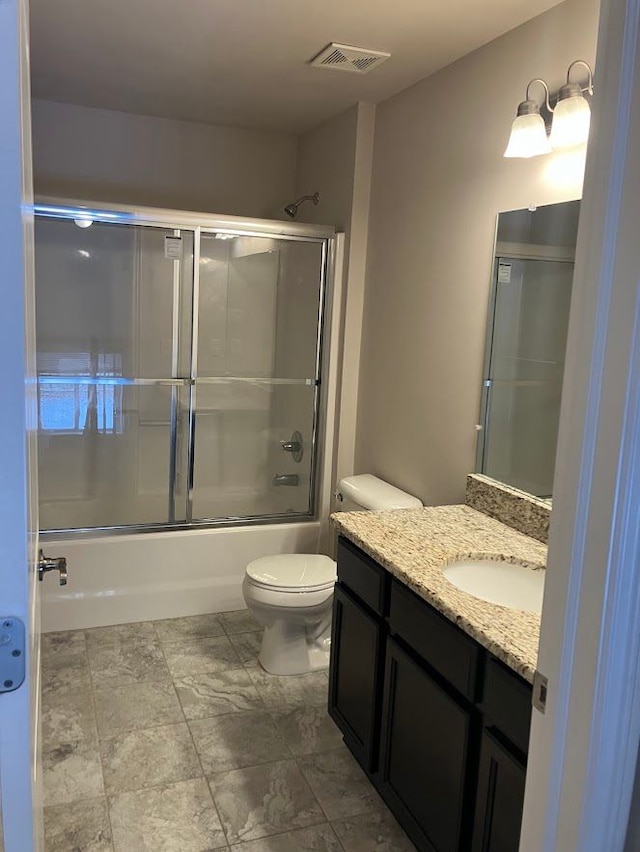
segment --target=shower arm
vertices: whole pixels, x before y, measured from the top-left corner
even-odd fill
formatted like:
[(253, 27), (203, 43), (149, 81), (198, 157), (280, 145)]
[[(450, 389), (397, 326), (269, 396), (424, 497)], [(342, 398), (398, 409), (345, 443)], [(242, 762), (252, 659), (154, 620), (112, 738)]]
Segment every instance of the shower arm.
[(318, 205), (320, 196), (318, 191), (313, 194), (303, 195), (294, 202), (286, 206), (284, 210), (291, 218), (295, 218), (297, 214), (299, 206), (306, 201), (311, 201), (316, 206)]
[(316, 192), (313, 194), (304, 195), (294, 202), (294, 206), (298, 207), (302, 203), (305, 201), (312, 201), (315, 206), (319, 203), (319, 192)]

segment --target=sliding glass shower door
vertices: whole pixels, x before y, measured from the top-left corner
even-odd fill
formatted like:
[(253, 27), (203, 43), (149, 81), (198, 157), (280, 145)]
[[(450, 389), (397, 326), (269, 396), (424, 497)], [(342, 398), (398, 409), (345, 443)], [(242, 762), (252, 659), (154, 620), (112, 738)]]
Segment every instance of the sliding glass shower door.
[(37, 364), (39, 383), (39, 450), (41, 523), (44, 530), (83, 530), (132, 527), (139, 528), (304, 516), (313, 513), (315, 451), (320, 375), (320, 338), (326, 253), (326, 239), (235, 234), (191, 228), (167, 228), (120, 221), (80, 219), (59, 213), (56, 217), (36, 215)]
[(318, 329), (324, 256), (323, 244), (313, 241), (207, 233), (201, 239), (197, 301), (198, 324), (194, 358), (195, 384), (192, 393), (192, 409), (195, 421), (191, 512), (194, 518), (243, 517), (312, 512), (315, 405), (319, 378)]
[(184, 440), (181, 444), (183, 459), (174, 456), (177, 450), (173, 426), (179, 404), (186, 404), (189, 383), (180, 378), (188, 369), (191, 336), (182, 318), (190, 313), (193, 260), (193, 232), (180, 233), (185, 250), (177, 261), (165, 256), (165, 237), (176, 237), (174, 230), (96, 222), (35, 218), (36, 265), (37, 367), (39, 386), (39, 450), (40, 516), (42, 529), (106, 527), (167, 521), (173, 501), (171, 469), (186, 464)]

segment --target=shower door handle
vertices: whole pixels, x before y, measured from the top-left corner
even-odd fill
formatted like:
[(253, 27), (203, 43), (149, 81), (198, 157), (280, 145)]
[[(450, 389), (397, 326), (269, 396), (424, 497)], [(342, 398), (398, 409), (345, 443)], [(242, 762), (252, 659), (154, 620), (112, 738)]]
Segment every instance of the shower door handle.
[(39, 581), (43, 581), (45, 573), (56, 570), (59, 571), (59, 584), (64, 587), (67, 583), (68, 575), (66, 557), (49, 558), (44, 555), (43, 550), (39, 550), (39, 559), (37, 567), (38, 577)]

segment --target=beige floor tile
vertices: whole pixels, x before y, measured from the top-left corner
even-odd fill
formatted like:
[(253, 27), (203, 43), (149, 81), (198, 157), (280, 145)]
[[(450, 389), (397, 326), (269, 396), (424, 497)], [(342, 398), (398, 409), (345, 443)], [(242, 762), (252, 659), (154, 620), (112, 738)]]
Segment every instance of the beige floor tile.
[(331, 821), (347, 817), (374, 812), (384, 806), (381, 799), (347, 748), (344, 747), (323, 753), (298, 758), (298, 764), (323, 809), (327, 819)]
[(333, 827), (341, 842), (345, 852), (415, 852), (416, 848), (403, 831), (390, 812), (386, 811), (362, 815), (334, 822)]
[(328, 698), (328, 682), (323, 672), (316, 672), (294, 676), (278, 676), (269, 674), (260, 668), (246, 668), (266, 707), (277, 708), (288, 706), (326, 706)]
[(167, 663), (173, 677), (178, 678), (202, 673), (223, 671), (240, 667), (240, 662), (237, 654), (226, 636), (212, 638), (190, 639), (164, 644), (163, 649)]
[(303, 776), (294, 761), (281, 761), (275, 763), (221, 773), (217, 773), (209, 778), (212, 794), (228, 839), (231, 844), (243, 842), (325, 822), (325, 817)]
[(241, 661), (244, 666), (250, 666), (254, 667), (259, 665), (258, 660), (258, 656), (262, 642), (263, 630), (244, 633), (232, 634), (229, 637), (231, 642), (238, 654)]
[(129, 644), (154, 640), (156, 637), (152, 622), (137, 622), (111, 626), (93, 628), (85, 630), (85, 634), (88, 648), (99, 646), (106, 644)]
[(263, 708), (263, 702), (244, 668), (214, 673), (204, 673), (176, 679), (174, 684), (185, 715), (187, 719), (198, 719), (238, 712)]
[(85, 663), (77, 666), (55, 668), (50, 666), (47, 662), (42, 662), (42, 690), (44, 698), (50, 694), (61, 695), (65, 693), (73, 693), (86, 688), (91, 689), (91, 680), (87, 657)]
[(199, 615), (173, 619), (163, 620), (153, 622), (157, 637), (163, 643), (189, 638), (200, 638), (215, 637), (224, 635), (224, 631), (217, 615)]
[(81, 682), (88, 677), (88, 664), (86, 643), (83, 631), (64, 631), (53, 633), (46, 633), (41, 635), (41, 657), (42, 683), (43, 689), (54, 688), (63, 688), (77, 680)]
[(49, 749), (59, 744), (85, 739), (96, 740), (96, 722), (92, 690), (87, 679), (86, 685), (78, 686), (75, 690), (65, 689), (54, 690), (50, 689), (43, 691), (41, 712), (43, 748)]
[(98, 730), (101, 738), (120, 732), (141, 729), (185, 721), (173, 684), (169, 681), (135, 683), (116, 689), (95, 689), (95, 701)]
[(100, 744), (105, 786), (109, 794), (129, 791), (196, 778), (203, 773), (186, 723), (165, 726), (127, 732), (100, 740)]
[(110, 798), (110, 812), (114, 840), (115, 852), (210, 852), (214, 850), (227, 848), (225, 836), (206, 781), (202, 778), (142, 790), (118, 794)]
[(228, 770), (273, 762), (291, 757), (291, 752), (268, 711), (264, 711), (229, 714), (212, 718), (192, 721), (189, 725), (204, 771), (207, 775)]
[(301, 707), (286, 707), (272, 711), (272, 717), (286, 742), (294, 755), (305, 755), (332, 750), (340, 747), (343, 742), (342, 734), (328, 714), (324, 706), (303, 706)]
[(103, 796), (104, 790), (98, 747), (96, 741), (86, 740), (59, 744), (54, 748), (43, 751), (42, 759), (43, 767), (44, 806), (66, 804), (80, 800)]
[(46, 852), (112, 852), (111, 830), (106, 799), (101, 797), (67, 804), (45, 807), (44, 812), (45, 844)]
[(66, 668), (86, 665), (86, 643), (84, 631), (65, 631), (46, 633), (41, 634), (41, 648), (42, 662), (49, 668)]
[(105, 642), (95, 642), (88, 647), (89, 664), (93, 685), (96, 689), (105, 688), (115, 688), (134, 683), (169, 679), (170, 675), (159, 643), (154, 639), (141, 639), (135, 642), (109, 640)]
[(232, 635), (242, 633), (250, 632), (262, 629), (261, 626), (247, 609), (228, 612), (218, 614), (221, 623), (227, 635)]
[(231, 847), (232, 852), (342, 852), (342, 847), (330, 825), (321, 825), (309, 828), (301, 829), (252, 841)]

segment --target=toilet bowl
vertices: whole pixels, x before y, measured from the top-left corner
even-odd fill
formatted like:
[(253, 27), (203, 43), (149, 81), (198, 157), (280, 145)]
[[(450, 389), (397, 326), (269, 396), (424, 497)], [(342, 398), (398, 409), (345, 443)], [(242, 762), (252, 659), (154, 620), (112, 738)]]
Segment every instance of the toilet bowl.
[[(327, 556), (308, 554), (285, 554), (258, 558), (246, 567), (242, 590), (247, 606), (259, 623), (265, 627), (258, 659), (263, 668), (270, 673), (280, 675), (295, 675), (328, 668), (329, 664), (333, 591), (337, 576), (335, 562)], [(418, 508), (422, 506), (420, 500), (369, 474), (345, 478), (339, 483), (337, 496), (345, 508), (376, 511), (387, 509)]]
[(329, 667), (329, 659), (332, 601), (334, 585), (336, 580), (336, 563), (327, 556), (304, 554), (284, 554), (259, 558), (247, 566), (242, 590), (247, 606), (259, 623), (265, 627), (258, 659), (263, 668), (272, 674), (285, 675), (300, 674)]

